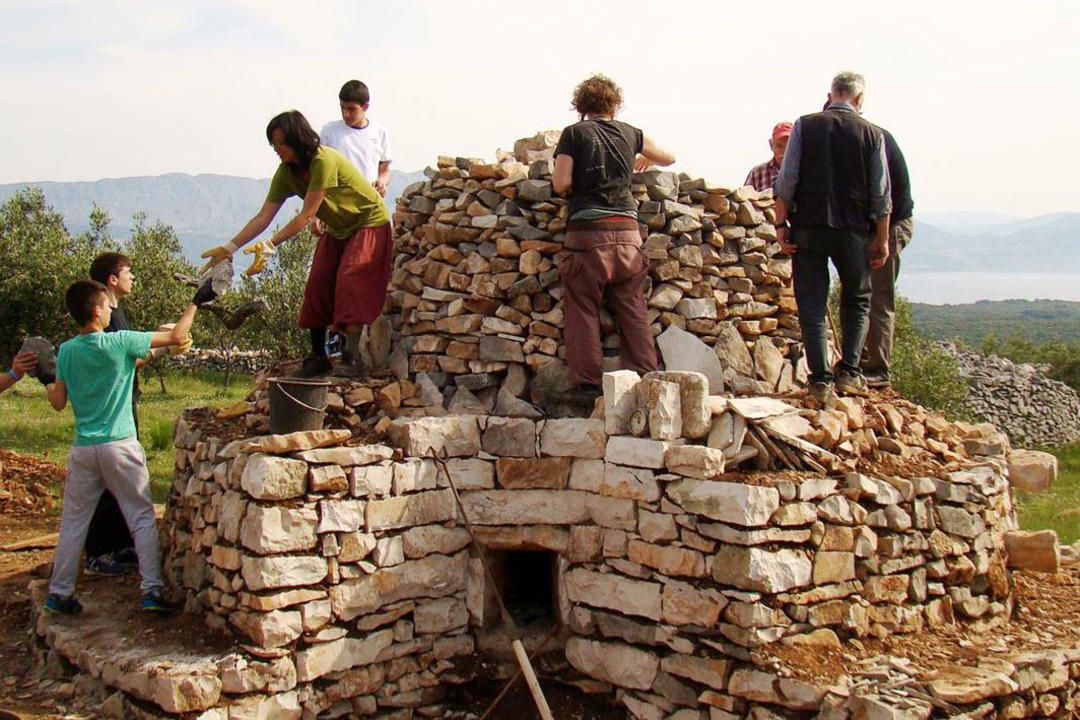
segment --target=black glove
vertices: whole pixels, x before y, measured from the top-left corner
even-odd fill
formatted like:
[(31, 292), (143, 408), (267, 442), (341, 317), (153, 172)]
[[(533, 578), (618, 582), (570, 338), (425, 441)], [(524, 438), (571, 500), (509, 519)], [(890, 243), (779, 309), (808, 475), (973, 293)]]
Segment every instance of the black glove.
[(213, 278), (208, 275), (201, 282), (192, 300), (193, 304), (200, 306), (204, 305), (217, 299), (218, 295), (214, 290), (213, 285)]

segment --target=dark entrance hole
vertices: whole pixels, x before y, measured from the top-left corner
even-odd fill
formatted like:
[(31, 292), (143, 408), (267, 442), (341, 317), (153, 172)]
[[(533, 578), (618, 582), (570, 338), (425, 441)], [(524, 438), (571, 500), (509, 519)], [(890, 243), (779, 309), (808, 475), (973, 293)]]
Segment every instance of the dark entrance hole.
[[(550, 622), (556, 619), (555, 604), (555, 553), (544, 551), (503, 551), (492, 553), (492, 572), (509, 614), (517, 625), (526, 626), (539, 622)], [(496, 623), (500, 622), (497, 605), (491, 615)]]

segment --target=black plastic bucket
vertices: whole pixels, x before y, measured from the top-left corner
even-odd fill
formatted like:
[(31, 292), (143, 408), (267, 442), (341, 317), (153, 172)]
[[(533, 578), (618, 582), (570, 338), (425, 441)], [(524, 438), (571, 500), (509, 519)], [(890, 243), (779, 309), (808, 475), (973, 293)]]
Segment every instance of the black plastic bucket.
[(329, 382), (325, 380), (282, 377), (269, 378), (269, 390), (270, 428), (272, 434), (284, 434), (299, 431), (323, 429), (326, 412)]

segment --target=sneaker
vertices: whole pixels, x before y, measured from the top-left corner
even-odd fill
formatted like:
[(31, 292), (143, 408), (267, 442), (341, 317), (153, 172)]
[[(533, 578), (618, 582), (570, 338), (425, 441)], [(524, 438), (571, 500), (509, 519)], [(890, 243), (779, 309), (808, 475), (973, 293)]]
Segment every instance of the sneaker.
[(864, 377), (869, 388), (887, 388), (891, 387), (891, 381), (890, 374), (886, 371), (875, 371), (864, 373)]
[(835, 382), (836, 389), (839, 393), (847, 395), (866, 396), (869, 394), (866, 380), (863, 375), (846, 372), (837, 372)]
[(332, 370), (332, 364), (328, 357), (320, 356), (316, 356), (312, 355), (305, 358), (301, 368), (294, 376), (298, 378), (311, 378), (325, 376)]
[(126, 547), (118, 550), (113, 553), (113, 557), (116, 561), (133, 569), (137, 569), (138, 565), (138, 558), (137, 553), (134, 547)]
[(140, 605), (142, 611), (154, 614), (163, 615), (168, 615), (178, 612), (181, 608), (181, 604), (169, 602), (158, 592), (151, 591), (143, 595)]
[(63, 614), (76, 614), (82, 612), (83, 608), (78, 599), (73, 595), (67, 596), (51, 593), (47, 597), (43, 604), (44, 610), (50, 614), (54, 615)]
[(110, 575), (114, 576), (124, 574), (131, 569), (128, 565), (117, 560), (112, 553), (106, 553), (102, 555), (94, 557), (87, 557), (85, 563), (85, 572), (89, 575)]
[(811, 386), (811, 395), (816, 401), (823, 405), (827, 405), (829, 401), (836, 398), (832, 383), (820, 381), (814, 382)]

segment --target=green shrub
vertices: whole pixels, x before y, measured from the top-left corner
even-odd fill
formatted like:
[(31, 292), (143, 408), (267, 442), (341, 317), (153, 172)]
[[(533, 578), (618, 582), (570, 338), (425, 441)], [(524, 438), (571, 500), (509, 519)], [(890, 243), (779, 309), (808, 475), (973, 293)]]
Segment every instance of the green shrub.
[(152, 450), (167, 450), (172, 447), (173, 433), (174, 429), (172, 420), (157, 420), (149, 426), (149, 445)]

